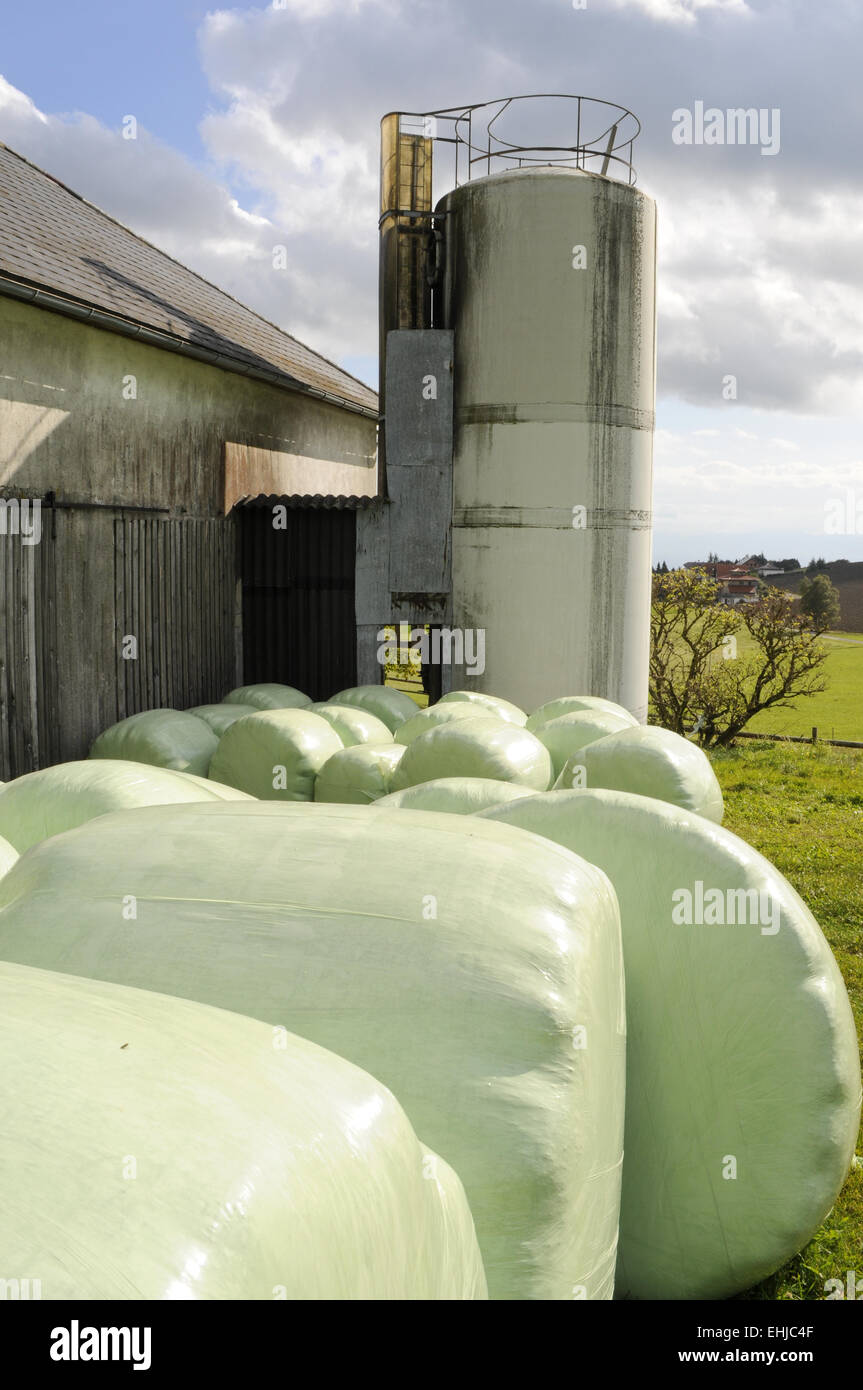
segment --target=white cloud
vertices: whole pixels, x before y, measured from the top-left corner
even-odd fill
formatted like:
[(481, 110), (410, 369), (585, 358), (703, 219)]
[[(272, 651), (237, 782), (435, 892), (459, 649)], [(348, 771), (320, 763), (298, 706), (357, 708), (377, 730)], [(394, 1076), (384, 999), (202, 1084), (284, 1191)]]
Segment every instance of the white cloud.
[(14, 87), (0, 73), (0, 109), (11, 121), (24, 123), (37, 122), (44, 125), (48, 124), (48, 119), (28, 96)]
[(665, 288), (659, 303), (660, 390), (707, 405), (719, 403), (726, 375), (737, 377), (739, 400), (755, 407), (829, 413), (863, 409), (863, 348), (858, 327), (863, 316), (863, 282), (853, 260), (854, 229), (863, 222), (863, 197), (855, 189), (837, 190), (829, 195), (796, 191), (792, 198), (774, 186), (750, 187), (744, 199), (736, 188), (669, 181), (666, 191), (659, 187), (660, 244), (659, 281)]
[[(659, 534), (698, 537), (715, 536), (720, 548), (735, 551), (735, 539), (743, 533), (763, 537), (763, 544), (774, 548), (772, 538), (790, 534), (808, 538), (814, 548), (823, 535), (829, 501), (862, 486), (863, 462), (841, 448), (826, 442), (797, 458), (783, 447), (777, 457), (777, 444), (797, 453), (800, 446), (779, 437), (729, 426), (726, 430), (657, 430), (655, 444), (654, 517)], [(706, 435), (717, 437), (713, 449), (702, 447)]]
[(749, 16), (752, 12), (745, 0), (613, 0), (617, 9), (638, 9), (654, 20), (689, 25), (696, 23), (700, 14), (709, 11), (715, 11), (736, 16)]

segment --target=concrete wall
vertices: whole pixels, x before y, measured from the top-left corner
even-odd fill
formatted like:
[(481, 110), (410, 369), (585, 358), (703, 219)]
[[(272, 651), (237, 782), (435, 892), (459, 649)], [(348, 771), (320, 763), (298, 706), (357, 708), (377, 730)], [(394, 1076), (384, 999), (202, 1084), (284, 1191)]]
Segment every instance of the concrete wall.
[(407, 623), (412, 627), (449, 624), (451, 606), (452, 431), (453, 427), (453, 333), (436, 330), (395, 330), (387, 335), (386, 373), (387, 427), (387, 500), (357, 513), (356, 619), (358, 681), (375, 684), (382, 678), (377, 656), (380, 630), (392, 623)]

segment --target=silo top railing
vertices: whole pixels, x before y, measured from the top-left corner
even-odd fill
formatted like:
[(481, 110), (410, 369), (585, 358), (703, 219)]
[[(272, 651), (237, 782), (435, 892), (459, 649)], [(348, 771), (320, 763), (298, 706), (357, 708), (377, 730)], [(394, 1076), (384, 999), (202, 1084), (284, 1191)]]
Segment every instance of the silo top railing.
[[(475, 177), (511, 169), (547, 166), (563, 166), (614, 177), (633, 186), (637, 176), (632, 160), (632, 146), (642, 127), (637, 117), (627, 108), (606, 100), (575, 95), (549, 93), (504, 98), (493, 101), (429, 112), (398, 112), (403, 130), (454, 146), (455, 187)], [(519, 125), (562, 123), (561, 140), (547, 144), (545, 136), (533, 143), (522, 134), (520, 139), (508, 138), (508, 134), (517, 135)], [(566, 103), (553, 114), (552, 103)]]

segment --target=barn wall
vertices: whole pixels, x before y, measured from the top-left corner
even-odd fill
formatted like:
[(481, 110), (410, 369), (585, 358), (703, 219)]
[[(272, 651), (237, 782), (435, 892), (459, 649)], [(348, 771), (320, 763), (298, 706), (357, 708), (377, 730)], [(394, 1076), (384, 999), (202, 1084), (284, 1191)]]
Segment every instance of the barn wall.
[[(38, 497), (53, 489), (59, 500), (84, 500), (214, 516), (222, 514), (224, 491), (223, 445), (228, 442), (309, 459), (304, 492), (328, 491), (361, 496), (375, 493), (375, 422), (339, 406), (285, 390), (116, 335), (15, 300), (0, 298), (0, 341), (4, 346), (0, 375), (0, 489)], [(319, 460), (339, 465), (326, 490), (319, 487)], [(137, 399), (124, 399), (130, 388), (133, 377)]]
[[(335, 490), (362, 496), (375, 492), (375, 422), (336, 406), (222, 371), (13, 300), (0, 299), (0, 340), (4, 348), (0, 380), (0, 496), (43, 499), (40, 543), (26, 546), (8, 518), (0, 533), (0, 780), (61, 760), (85, 756), (92, 740), (105, 726), (137, 710), (165, 705), (182, 707), (217, 699), (239, 679), (235, 625), (239, 609), (235, 514), (224, 517), (226, 444), (291, 456), (292, 475), (309, 494)], [(121, 642), (128, 634), (138, 638), (137, 661), (124, 660)], [(136, 400), (122, 395), (130, 377), (135, 378)]]

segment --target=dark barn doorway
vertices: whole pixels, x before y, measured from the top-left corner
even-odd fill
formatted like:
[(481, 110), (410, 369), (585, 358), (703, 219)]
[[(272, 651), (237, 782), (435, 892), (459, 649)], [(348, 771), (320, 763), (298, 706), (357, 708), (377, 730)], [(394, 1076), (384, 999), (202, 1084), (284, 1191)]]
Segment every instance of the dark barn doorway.
[(248, 503), (237, 508), (242, 591), (243, 649), (243, 683), (277, 682), (295, 686), (317, 702), (356, 682), (355, 559), (356, 515), (353, 509), (289, 506), (286, 499), (268, 498), (266, 504)]

